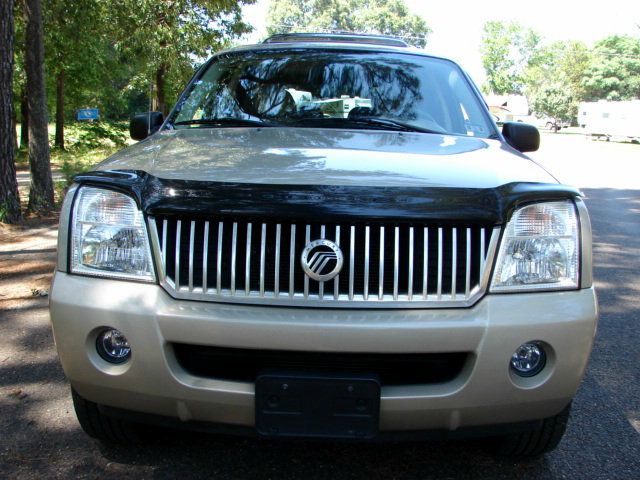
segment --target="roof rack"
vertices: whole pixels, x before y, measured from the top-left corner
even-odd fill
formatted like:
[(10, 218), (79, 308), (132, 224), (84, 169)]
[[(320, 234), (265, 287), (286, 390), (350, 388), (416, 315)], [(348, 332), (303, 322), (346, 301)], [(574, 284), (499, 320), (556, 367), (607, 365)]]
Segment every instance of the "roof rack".
[(278, 43), (313, 42), (356, 43), (400, 47), (410, 47), (403, 39), (390, 36), (374, 34), (365, 34), (346, 32), (338, 32), (336, 33), (289, 33), (272, 35), (262, 42), (267, 44)]

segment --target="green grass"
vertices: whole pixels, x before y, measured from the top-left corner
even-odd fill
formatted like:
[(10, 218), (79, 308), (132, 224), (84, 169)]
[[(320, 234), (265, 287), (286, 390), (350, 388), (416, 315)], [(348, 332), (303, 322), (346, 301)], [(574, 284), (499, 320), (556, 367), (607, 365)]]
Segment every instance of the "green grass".
[[(111, 155), (132, 143), (128, 136), (128, 122), (104, 122), (73, 122), (65, 126), (65, 151), (54, 147), (55, 124), (49, 124), (49, 134), (51, 150), (51, 167), (53, 171), (60, 171), (65, 179), (56, 181), (55, 186), (56, 199), (60, 202), (76, 175), (92, 170), (95, 165)], [(27, 149), (19, 149), (15, 159), (18, 167), (28, 167), (28, 156)], [(18, 136), (20, 133), (20, 125), (18, 125)]]
[[(51, 151), (51, 164), (53, 170), (60, 170), (65, 176), (65, 181), (70, 182), (74, 175), (88, 171), (99, 162), (131, 143), (128, 137), (128, 124), (124, 122), (74, 122), (65, 126), (65, 151), (54, 147), (54, 140), (55, 124), (49, 124), (49, 132)], [(16, 157), (16, 163), (20, 166), (28, 166), (28, 158), (27, 149), (20, 148)], [(20, 131), (20, 125), (18, 125), (18, 136)]]

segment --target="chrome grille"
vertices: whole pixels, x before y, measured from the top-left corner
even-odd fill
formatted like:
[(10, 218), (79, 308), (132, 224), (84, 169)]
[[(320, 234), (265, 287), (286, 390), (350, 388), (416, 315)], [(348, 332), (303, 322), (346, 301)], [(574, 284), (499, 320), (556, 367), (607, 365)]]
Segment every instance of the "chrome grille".
[[(435, 225), (415, 223), (396, 224), (375, 222), (339, 224), (269, 222), (221, 218), (195, 219), (172, 216), (150, 218), (150, 230), (163, 287), (176, 298), (243, 303), (261, 303), (278, 305), (313, 304), (329, 307), (439, 307), (472, 305), (483, 293), (488, 280), (487, 265), (491, 265), (499, 234), (499, 227), (471, 225)], [(301, 252), (309, 242), (318, 239), (329, 239), (342, 248), (344, 263), (340, 274), (330, 281), (319, 282), (309, 278), (304, 272), (300, 263)]]

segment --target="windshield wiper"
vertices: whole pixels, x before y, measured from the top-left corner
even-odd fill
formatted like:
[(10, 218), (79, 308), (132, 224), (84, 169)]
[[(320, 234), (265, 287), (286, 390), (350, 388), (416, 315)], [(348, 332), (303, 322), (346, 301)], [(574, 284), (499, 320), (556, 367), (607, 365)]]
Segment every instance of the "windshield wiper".
[(224, 118), (200, 119), (186, 120), (173, 123), (172, 126), (192, 125), (209, 126), (219, 126), (242, 127), (248, 127), (257, 126), (262, 127), (264, 126), (268, 127), (273, 125), (260, 120), (240, 119), (239, 118), (223, 117)]
[(359, 116), (351, 118), (328, 117), (322, 118), (315, 117), (303, 118), (296, 118), (285, 123), (290, 126), (294, 124), (302, 126), (313, 126), (347, 128), (351, 126), (356, 127), (371, 127), (376, 129), (389, 130), (408, 132), (414, 132), (438, 134), (448, 134), (441, 130), (428, 129), (418, 126), (384, 118), (374, 117)]
[(346, 119), (347, 122), (352, 123), (358, 123), (370, 126), (378, 126), (400, 131), (415, 132), (437, 134), (447, 134), (447, 132), (440, 130), (430, 129), (407, 123), (395, 120), (377, 117), (358, 116), (350, 119)]

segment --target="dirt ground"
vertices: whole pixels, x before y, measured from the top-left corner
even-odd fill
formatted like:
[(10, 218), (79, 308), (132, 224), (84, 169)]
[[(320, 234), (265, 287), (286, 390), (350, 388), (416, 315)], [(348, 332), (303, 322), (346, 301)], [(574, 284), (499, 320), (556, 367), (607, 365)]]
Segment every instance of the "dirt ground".
[[(21, 477), (20, 465), (25, 464), (25, 458), (38, 457), (37, 438), (31, 438), (33, 431), (24, 428), (24, 424), (49, 430), (59, 428), (69, 418), (61, 418), (60, 412), (64, 412), (63, 416), (72, 415), (65, 398), (67, 388), (63, 373), (57, 361), (48, 316), (48, 291), (54, 266), (56, 251), (57, 216), (44, 219), (28, 219), (20, 226), (0, 225), (0, 409), (3, 413), (0, 417), (0, 476)], [(48, 458), (37, 458), (38, 462), (48, 463)]]

